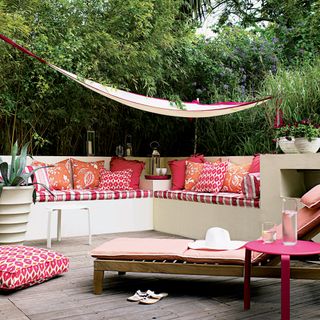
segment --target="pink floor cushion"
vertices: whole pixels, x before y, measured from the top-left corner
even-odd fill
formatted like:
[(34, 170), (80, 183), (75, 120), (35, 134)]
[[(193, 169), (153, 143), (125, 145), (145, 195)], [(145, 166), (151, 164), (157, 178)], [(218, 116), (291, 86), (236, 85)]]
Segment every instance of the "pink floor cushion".
[(5, 290), (10, 290), (20, 288), (24, 288), (32, 285), (41, 283), (53, 277), (68, 271), (69, 265), (69, 259), (63, 255), (46, 249), (24, 246), (0, 246), (0, 289)]

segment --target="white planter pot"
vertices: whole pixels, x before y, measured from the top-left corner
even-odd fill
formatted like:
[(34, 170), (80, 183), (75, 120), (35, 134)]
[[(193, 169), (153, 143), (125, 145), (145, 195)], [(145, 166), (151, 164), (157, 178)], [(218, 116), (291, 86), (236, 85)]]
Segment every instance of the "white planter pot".
[(285, 137), (281, 137), (278, 139), (278, 143), (281, 150), (285, 153), (291, 154), (294, 153), (299, 153), (298, 149), (296, 148), (295, 141), (294, 137), (291, 137), (291, 140), (289, 140)]
[(319, 150), (320, 146), (320, 138), (315, 138), (310, 141), (308, 139), (304, 138), (295, 138), (295, 142), (294, 142), (296, 147), (299, 151), (301, 153), (315, 153)]
[(32, 201), (32, 194), (34, 187), (32, 186), (24, 186), (22, 187), (4, 187), (2, 193), (0, 197), (0, 244), (2, 245), (13, 244), (17, 245), (22, 244), (25, 239), (25, 234), (27, 229), (28, 218)]

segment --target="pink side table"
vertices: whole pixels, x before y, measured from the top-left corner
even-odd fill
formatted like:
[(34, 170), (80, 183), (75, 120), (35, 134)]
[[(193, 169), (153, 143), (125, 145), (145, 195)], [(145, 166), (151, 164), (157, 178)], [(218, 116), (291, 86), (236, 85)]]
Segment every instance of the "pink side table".
[(320, 244), (308, 241), (298, 241), (296, 245), (288, 246), (283, 245), (282, 240), (276, 240), (274, 243), (266, 244), (261, 240), (248, 242), (245, 246), (246, 250), (245, 257), (245, 266), (244, 289), (244, 309), (246, 310), (250, 309), (250, 287), (251, 265), (251, 251), (254, 251), (268, 254), (279, 255), (281, 256), (281, 320), (290, 320), (290, 255), (311, 255), (320, 253)]

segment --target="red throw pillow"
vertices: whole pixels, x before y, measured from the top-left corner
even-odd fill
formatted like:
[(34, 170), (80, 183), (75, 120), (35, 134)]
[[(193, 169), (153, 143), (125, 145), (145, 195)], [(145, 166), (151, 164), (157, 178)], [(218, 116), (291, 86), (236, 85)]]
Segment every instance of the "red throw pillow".
[(252, 161), (251, 165), (249, 169), (249, 173), (260, 173), (260, 155), (258, 154), (259, 155), (255, 155)]
[(195, 155), (186, 159), (178, 160), (172, 160), (168, 162), (170, 169), (172, 177), (172, 185), (171, 190), (180, 190), (184, 189), (185, 180), (186, 162), (186, 161), (198, 163), (204, 163), (204, 156), (202, 155)]
[(320, 199), (320, 184), (318, 184), (306, 193), (301, 197), (300, 202), (304, 204), (306, 207), (311, 208), (317, 208), (319, 207)]
[(100, 168), (99, 173), (100, 174), (99, 189), (104, 190), (115, 190), (119, 191), (128, 190), (133, 190), (130, 186), (131, 179), (133, 171), (134, 170), (130, 169), (119, 171), (112, 172), (104, 168)]
[(222, 187), (225, 177), (228, 166), (228, 161), (224, 161), (224, 162), (212, 164), (208, 162), (205, 163), (198, 182), (197, 183), (192, 189), (193, 191), (202, 192), (207, 192), (216, 193), (220, 191)]
[(135, 160), (127, 160), (123, 158), (116, 157), (112, 157), (111, 160), (110, 165), (110, 169), (112, 172), (126, 170), (126, 169), (130, 169), (133, 171), (132, 174), (130, 185), (131, 189), (139, 189), (140, 179), (141, 173), (145, 166), (145, 163), (141, 161)]

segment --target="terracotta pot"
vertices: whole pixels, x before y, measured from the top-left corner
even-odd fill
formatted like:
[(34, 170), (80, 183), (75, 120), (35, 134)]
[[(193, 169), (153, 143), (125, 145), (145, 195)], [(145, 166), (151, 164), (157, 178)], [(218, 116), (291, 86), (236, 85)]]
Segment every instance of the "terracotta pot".
[(0, 197), (0, 244), (14, 244), (16, 245), (23, 244), (25, 237), (30, 210), (32, 201), (32, 194), (34, 187), (32, 186), (24, 186), (20, 187), (4, 187), (2, 193)]
[(295, 138), (295, 142), (294, 143), (296, 147), (300, 153), (315, 153), (319, 150), (320, 146), (320, 138), (315, 138), (310, 141), (306, 138)]

